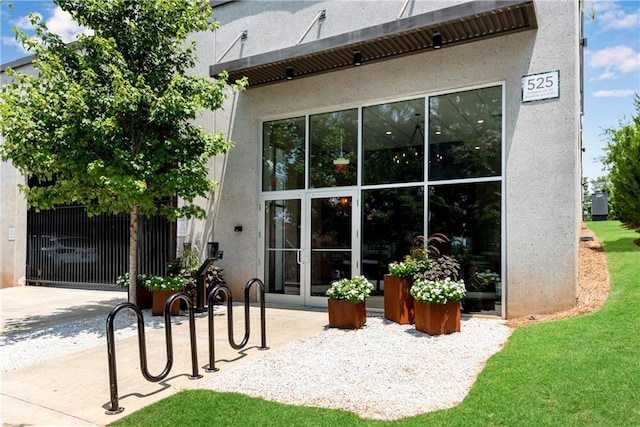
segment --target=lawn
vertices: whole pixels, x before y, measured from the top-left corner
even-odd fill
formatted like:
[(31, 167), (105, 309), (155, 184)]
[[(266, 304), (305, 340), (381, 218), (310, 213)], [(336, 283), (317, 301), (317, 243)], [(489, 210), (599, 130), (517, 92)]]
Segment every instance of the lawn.
[(112, 426), (150, 425), (157, 426), (194, 425), (239, 426), (319, 426), (368, 425), (419, 426), (430, 425), (527, 426), (640, 425), (640, 248), (633, 243), (640, 235), (614, 221), (587, 223), (603, 245), (609, 266), (611, 290), (605, 305), (599, 311), (578, 317), (520, 327), (513, 333), (504, 349), (490, 358), (467, 397), (457, 407), (390, 422), (364, 420), (349, 412), (278, 404), (237, 394), (197, 390), (184, 391), (147, 407), (116, 422)]

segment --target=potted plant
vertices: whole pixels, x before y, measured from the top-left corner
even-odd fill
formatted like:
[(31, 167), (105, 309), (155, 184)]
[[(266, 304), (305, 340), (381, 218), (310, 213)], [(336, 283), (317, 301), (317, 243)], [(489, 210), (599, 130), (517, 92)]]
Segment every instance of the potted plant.
[[(152, 307), (152, 293), (147, 287), (147, 282), (150, 276), (145, 274), (138, 274), (136, 277), (136, 303), (140, 309), (147, 309)], [(116, 279), (116, 284), (118, 287), (128, 289), (129, 283), (129, 273), (125, 273)]]
[[(173, 294), (184, 290), (186, 283), (184, 278), (180, 276), (166, 276), (168, 277), (151, 276), (147, 281), (146, 288), (153, 292), (152, 315), (157, 316), (163, 314), (165, 304), (169, 297)], [(171, 315), (178, 315), (180, 307), (179, 303), (174, 303), (171, 308)]]
[(180, 276), (184, 278), (185, 282), (184, 291), (190, 295), (192, 299), (193, 307), (197, 306), (197, 272), (202, 262), (198, 252), (189, 245), (184, 247), (181, 255), (168, 263), (165, 269), (167, 276)]
[(449, 277), (446, 278), (433, 280), (422, 278), (415, 279), (410, 292), (414, 299), (415, 313), (414, 317), (416, 330), (432, 335), (446, 334), (460, 331), (460, 300), (466, 295), (466, 288), (463, 280), (453, 280)]
[(431, 260), (427, 268), (415, 274), (415, 278), (420, 278), (428, 280), (442, 280), (446, 278), (450, 278), (457, 279), (460, 273), (460, 263), (454, 258), (447, 255), (441, 255)]
[(403, 262), (393, 262), (389, 264), (389, 274), (384, 274), (384, 317), (389, 320), (402, 324), (409, 324), (413, 323), (414, 311), (413, 299), (409, 293), (413, 280), (413, 276), (420, 271), (420, 263), (415, 259), (408, 255)]
[(477, 282), (483, 287), (489, 287), (496, 284), (500, 281), (500, 276), (496, 273), (490, 270), (486, 270), (482, 272), (477, 272), (475, 275)]
[(357, 276), (351, 279), (343, 278), (332, 283), (326, 294), (329, 298), (328, 303), (329, 327), (352, 329), (357, 329), (363, 326), (366, 322), (366, 305), (365, 298), (369, 296), (374, 287), (364, 276)]
[(468, 292), (463, 304), (466, 311), (478, 311), (485, 310), (490, 311), (495, 309), (495, 300), (496, 296), (495, 292), (500, 282), (500, 276), (496, 273), (488, 269), (477, 272), (473, 274), (468, 287), (473, 291)]
[(414, 240), (411, 254), (406, 256), (403, 262), (393, 262), (389, 264), (389, 274), (384, 277), (384, 317), (401, 324), (407, 324), (414, 323), (414, 303), (409, 291), (415, 277), (445, 277), (451, 273), (443, 261), (455, 260), (451, 258), (442, 256), (437, 245), (450, 241), (447, 237), (440, 233), (436, 233), (426, 238), (418, 235)]

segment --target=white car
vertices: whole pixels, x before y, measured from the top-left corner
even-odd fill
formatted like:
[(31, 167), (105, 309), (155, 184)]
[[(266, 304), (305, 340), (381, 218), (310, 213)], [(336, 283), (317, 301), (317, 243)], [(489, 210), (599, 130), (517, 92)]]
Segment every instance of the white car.
[(42, 236), (44, 241), (44, 245), (41, 249), (43, 256), (51, 262), (54, 267), (60, 267), (66, 264), (93, 263), (98, 262), (98, 257), (96, 248), (91, 246), (88, 239), (81, 237), (70, 237)]

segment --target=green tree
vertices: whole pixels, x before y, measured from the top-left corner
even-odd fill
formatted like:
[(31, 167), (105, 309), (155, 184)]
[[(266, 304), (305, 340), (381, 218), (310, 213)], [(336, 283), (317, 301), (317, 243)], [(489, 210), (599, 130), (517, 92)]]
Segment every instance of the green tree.
[(621, 121), (618, 128), (609, 128), (604, 131), (608, 141), (603, 162), (609, 169), (609, 176), (615, 198), (615, 207), (620, 220), (632, 226), (640, 226), (640, 97), (637, 93), (634, 100), (636, 112), (630, 123), (626, 124)]
[[(224, 74), (216, 80), (185, 74), (196, 62), (196, 42), (187, 40), (190, 33), (216, 30), (219, 24), (210, 21), (212, 12), (207, 0), (54, 0), (80, 24), (91, 30), (93, 34), (80, 35), (74, 43), (67, 45), (56, 35), (50, 32), (37, 15), (30, 14), (31, 21), (37, 28), (35, 38), (28, 38), (25, 33), (13, 29), (24, 46), (35, 52), (34, 66), (38, 76), (6, 70), (12, 83), (3, 86), (0, 96), (0, 129), (5, 140), (0, 147), (0, 157), (42, 184), (36, 187), (21, 186), (30, 207), (38, 210), (49, 209), (61, 204), (76, 203), (85, 206), (88, 216), (103, 213), (130, 213), (129, 301), (135, 302), (138, 219), (140, 215), (162, 215), (170, 219), (204, 215), (204, 211), (193, 203), (196, 196), (207, 196), (215, 184), (207, 175), (207, 162), (213, 156), (227, 151), (231, 146), (222, 133), (211, 133), (191, 123), (204, 109), (213, 110), (219, 109), (227, 96), (247, 85), (244, 80), (230, 84)], [(184, 207), (161, 205), (156, 201), (177, 196), (185, 201)]]
[(591, 216), (591, 192), (589, 189), (589, 183), (587, 177), (583, 177), (582, 180), (582, 220), (589, 220)]

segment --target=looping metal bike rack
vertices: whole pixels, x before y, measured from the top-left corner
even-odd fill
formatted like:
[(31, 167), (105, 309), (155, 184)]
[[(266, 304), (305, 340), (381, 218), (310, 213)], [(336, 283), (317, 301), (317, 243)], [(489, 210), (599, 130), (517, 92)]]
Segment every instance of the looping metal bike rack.
[(158, 382), (167, 377), (173, 365), (173, 346), (170, 309), (173, 303), (178, 299), (186, 301), (189, 313), (190, 339), (191, 343), (192, 374), (189, 379), (203, 378), (198, 372), (197, 349), (194, 309), (191, 298), (185, 293), (177, 293), (170, 296), (165, 305), (164, 312), (167, 360), (165, 367), (159, 375), (155, 376), (149, 373), (147, 363), (146, 343), (143, 314), (141, 309), (134, 304), (127, 302), (116, 305), (110, 312), (106, 320), (107, 332), (107, 342), (110, 388), (110, 399), (111, 405), (106, 414), (111, 415), (120, 413), (125, 409), (119, 406), (118, 397), (116, 363), (116, 355), (114, 333), (114, 319), (119, 312), (126, 309), (135, 314), (137, 318), (140, 365), (142, 374), (147, 381)]
[(239, 344), (235, 342), (233, 327), (233, 300), (231, 290), (225, 285), (218, 285), (211, 289), (207, 297), (208, 307), (209, 347), (209, 364), (205, 371), (210, 372), (219, 371), (215, 366), (214, 331), (214, 299), (219, 292), (224, 293), (226, 298), (227, 310), (228, 337), (229, 343), (233, 349), (239, 350), (245, 347), (250, 337), (250, 318), (249, 314), (250, 304), (250, 289), (254, 284), (258, 285), (260, 294), (261, 334), (261, 346), (258, 350), (267, 350), (270, 348), (266, 346), (265, 301), (265, 293), (264, 284), (260, 279), (254, 278), (246, 283), (244, 291), (244, 303), (245, 333), (243, 339)]

